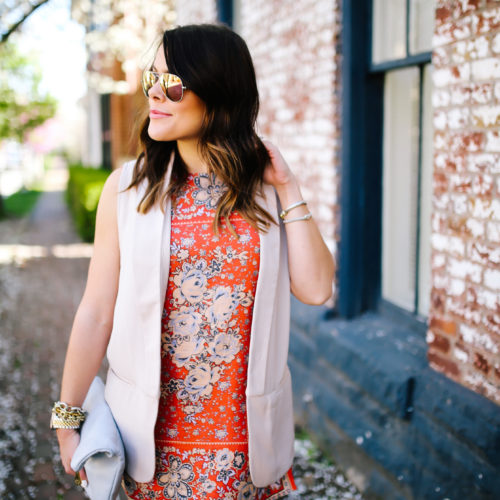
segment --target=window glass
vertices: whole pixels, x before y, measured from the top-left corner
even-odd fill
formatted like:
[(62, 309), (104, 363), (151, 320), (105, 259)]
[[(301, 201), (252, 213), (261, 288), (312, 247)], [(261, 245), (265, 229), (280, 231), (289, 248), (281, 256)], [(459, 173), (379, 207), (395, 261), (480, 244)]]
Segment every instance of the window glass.
[(403, 58), (406, 57), (406, 0), (373, 0), (373, 14), (372, 25), (373, 29), (372, 46), (372, 59), (373, 63), (379, 63), (390, 60)]
[(242, 18), (243, 20), (242, 11), (242, 4), (241, 0), (233, 0), (233, 30), (241, 34), (242, 30)]
[(431, 93), (432, 91), (432, 66), (427, 64), (424, 68), (422, 106), (423, 106), (422, 127), (422, 141), (420, 217), (419, 273), (419, 299), (418, 312), (420, 315), (427, 316), (429, 311), (431, 288), (431, 263), (430, 256), (432, 189), (433, 153), (433, 129)]
[(432, 51), (432, 40), (435, 23), (435, 18), (436, 0), (410, 0), (410, 24), (409, 49), (411, 54)]
[(419, 69), (414, 67), (388, 72), (385, 77), (384, 100), (383, 209), (382, 218), (383, 229), (382, 240), (382, 296), (391, 302), (410, 311), (414, 312), (416, 255), (416, 235), (418, 175), (419, 107)]

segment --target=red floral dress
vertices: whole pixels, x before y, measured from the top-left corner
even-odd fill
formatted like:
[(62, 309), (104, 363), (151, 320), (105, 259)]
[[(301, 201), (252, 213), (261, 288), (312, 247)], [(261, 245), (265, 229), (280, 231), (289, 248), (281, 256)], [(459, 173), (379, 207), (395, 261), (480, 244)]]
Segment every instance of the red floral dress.
[(252, 312), (259, 267), (259, 233), (236, 212), (231, 215), (230, 220), (238, 235), (238, 240), (230, 234), (225, 224), (217, 237), (213, 232), (212, 226), (216, 205), (225, 188), (215, 176), (207, 174), (190, 174), (181, 194), (173, 199), (170, 252), (170, 270), (162, 318), (162, 360), (161, 393), (158, 416), (155, 429), (156, 467), (153, 480), (149, 483), (137, 483), (125, 473), (123, 485), (130, 499), (172, 499), (179, 500), (220, 499), (277, 499), (296, 489), (291, 468), (279, 481), (265, 488), (256, 488), (251, 481), (248, 464), (248, 444), (245, 394)]

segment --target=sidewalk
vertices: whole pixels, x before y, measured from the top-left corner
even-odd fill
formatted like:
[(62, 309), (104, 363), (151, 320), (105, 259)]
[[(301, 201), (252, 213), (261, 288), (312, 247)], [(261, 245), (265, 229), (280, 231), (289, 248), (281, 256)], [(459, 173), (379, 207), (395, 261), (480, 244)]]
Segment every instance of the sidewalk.
[[(74, 316), (84, 291), (92, 245), (82, 243), (73, 228), (63, 196), (68, 172), (62, 167), (47, 172), (45, 189), (30, 217), (20, 220), (0, 221), (0, 394), (0, 497), (4, 500), (33, 499), (79, 500), (86, 498), (81, 489), (73, 485), (73, 478), (65, 473), (60, 463), (56, 435), (49, 429), (50, 409), (53, 401), (58, 399), (65, 352)], [(287, 498), (294, 499), (352, 499), (361, 500), (361, 496), (335, 466), (322, 463), (309, 442), (296, 440), (297, 457), (293, 468), (299, 490)]]
[(56, 437), (48, 427), (52, 402), (57, 399), (66, 346), (75, 312), (83, 293), (91, 249), (91, 245), (82, 245), (74, 231), (66, 209), (62, 191), (65, 187), (67, 172), (63, 167), (49, 171), (45, 180), (45, 189), (30, 217), (19, 220), (0, 221), (0, 388), (2, 395), (0, 399), (0, 498), (5, 499), (81, 499), (85, 496), (73, 485), (72, 478), (64, 473), (59, 461)]

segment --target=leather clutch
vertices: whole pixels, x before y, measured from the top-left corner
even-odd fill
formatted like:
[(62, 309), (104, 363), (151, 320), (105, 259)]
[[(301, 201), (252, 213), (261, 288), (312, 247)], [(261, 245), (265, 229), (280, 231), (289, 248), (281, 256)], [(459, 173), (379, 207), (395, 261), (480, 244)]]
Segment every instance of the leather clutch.
[(115, 500), (119, 493), (125, 465), (125, 455), (124, 448), (120, 433), (109, 407), (104, 398), (104, 384), (101, 378), (96, 376), (91, 385), (82, 407), (88, 413), (81, 429), (80, 442), (74, 453), (71, 462), (72, 469), (78, 471), (84, 466), (88, 479), (88, 485), (84, 489), (91, 500)]

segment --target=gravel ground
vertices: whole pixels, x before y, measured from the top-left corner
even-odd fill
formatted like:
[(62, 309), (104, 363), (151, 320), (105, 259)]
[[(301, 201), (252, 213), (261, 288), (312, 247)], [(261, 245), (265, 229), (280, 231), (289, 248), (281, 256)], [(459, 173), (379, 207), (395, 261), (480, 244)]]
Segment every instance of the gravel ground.
[[(0, 496), (3, 500), (36, 499), (76, 500), (86, 498), (81, 489), (73, 485), (72, 478), (64, 473), (59, 461), (57, 440), (48, 427), (51, 404), (58, 398), (65, 351), (73, 319), (84, 289), (92, 246), (82, 243), (74, 231), (63, 200), (63, 191), (67, 178), (67, 170), (61, 166), (48, 172), (45, 182), (45, 192), (41, 195), (31, 216), (18, 220), (0, 221), (0, 394)], [(326, 460), (308, 439), (302, 437), (295, 442), (296, 457), (293, 468), (298, 490), (287, 498), (293, 499), (362, 499), (361, 495), (334, 464)]]

